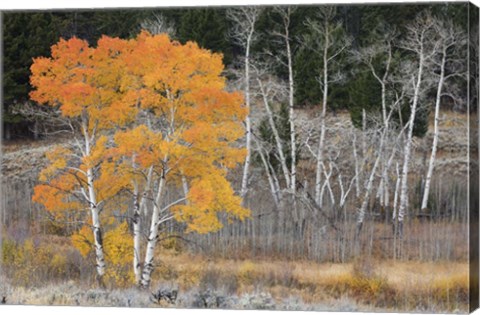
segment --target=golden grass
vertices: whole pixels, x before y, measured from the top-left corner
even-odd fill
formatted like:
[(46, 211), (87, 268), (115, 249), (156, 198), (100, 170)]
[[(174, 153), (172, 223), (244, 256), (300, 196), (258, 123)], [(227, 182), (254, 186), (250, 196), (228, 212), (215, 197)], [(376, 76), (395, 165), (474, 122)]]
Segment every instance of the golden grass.
[[(259, 289), (269, 292), (275, 299), (280, 300), (292, 296), (300, 296), (305, 303), (329, 303), (344, 298), (354, 299), (357, 303), (385, 309), (398, 310), (440, 309), (448, 311), (468, 309), (468, 262), (446, 262), (384, 261), (358, 260), (352, 263), (341, 264), (319, 263), (308, 261), (288, 261), (213, 259), (196, 255), (184, 254), (173, 254), (165, 250), (160, 256), (163, 266), (175, 270), (175, 279), (171, 277), (167, 280), (177, 283), (181, 289), (187, 290), (195, 286), (205, 285), (205, 274), (209, 273), (217, 277), (216, 284), (227, 285), (234, 280), (237, 295)], [(159, 272), (156, 281), (163, 282), (168, 279)]]

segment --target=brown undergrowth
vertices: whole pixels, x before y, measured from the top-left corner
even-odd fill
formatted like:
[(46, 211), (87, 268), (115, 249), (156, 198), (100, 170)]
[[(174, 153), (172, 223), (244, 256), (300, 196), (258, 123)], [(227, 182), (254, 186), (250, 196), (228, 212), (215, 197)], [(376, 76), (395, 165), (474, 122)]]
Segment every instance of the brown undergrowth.
[[(213, 290), (224, 296), (240, 296), (257, 292), (264, 292), (271, 295), (274, 300), (280, 303), (293, 297), (299, 298), (306, 305), (334, 305), (339, 301), (350, 301), (373, 309), (391, 311), (468, 311), (468, 261), (427, 261), (380, 259), (370, 256), (359, 257), (348, 263), (321, 263), (305, 260), (257, 259), (226, 259), (188, 253), (180, 247), (168, 243), (160, 247), (156, 259), (157, 263), (151, 290), (167, 286), (177, 286), (181, 295), (194, 290), (202, 292)], [(3, 260), (8, 281), (14, 287), (43, 287), (72, 280), (79, 287), (91, 288), (95, 286), (90, 276), (94, 271), (86, 265), (63, 238), (55, 238), (46, 243), (39, 240), (27, 241), (21, 245), (10, 242), (3, 242)], [(134, 287), (133, 283), (109, 286), (109, 290), (127, 290)], [(28, 296), (20, 300), (28, 304)]]
[(160, 286), (166, 283), (177, 285), (182, 292), (196, 287), (223, 291), (227, 294), (243, 294), (248, 292), (263, 291), (270, 293), (276, 300), (282, 300), (292, 296), (300, 297), (304, 303), (311, 304), (326, 303), (346, 298), (353, 300), (358, 304), (386, 310), (408, 310), (425, 311), (430, 310), (455, 311), (468, 309), (468, 262), (447, 262), (379, 261), (368, 258), (357, 258), (354, 262), (344, 264), (316, 263), (308, 261), (288, 261), (211, 259), (197, 255), (173, 254), (165, 250), (161, 259), (161, 267), (156, 274), (155, 285)]

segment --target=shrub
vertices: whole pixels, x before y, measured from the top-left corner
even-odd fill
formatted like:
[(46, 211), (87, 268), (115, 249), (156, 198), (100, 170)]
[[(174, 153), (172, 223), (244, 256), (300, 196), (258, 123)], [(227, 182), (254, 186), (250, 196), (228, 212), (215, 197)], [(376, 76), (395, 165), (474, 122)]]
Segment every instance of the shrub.
[(244, 285), (251, 285), (253, 284), (258, 273), (256, 269), (256, 268), (255, 264), (248, 260), (246, 260), (238, 269), (237, 273), (237, 277), (239, 284)]

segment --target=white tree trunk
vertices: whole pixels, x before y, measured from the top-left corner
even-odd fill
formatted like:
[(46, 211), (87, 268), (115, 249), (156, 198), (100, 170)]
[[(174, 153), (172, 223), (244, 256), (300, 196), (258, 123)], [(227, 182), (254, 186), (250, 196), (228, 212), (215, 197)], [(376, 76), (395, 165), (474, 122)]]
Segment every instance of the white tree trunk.
[(251, 31), (247, 37), (245, 59), (245, 104), (247, 111), (247, 115), (245, 119), (246, 137), (246, 148), (247, 152), (244, 165), (241, 188), (240, 195), (242, 199), (245, 198), (247, 192), (248, 186), (247, 188), (248, 183), (249, 171), (251, 160), (251, 134), (252, 136), (250, 113), (250, 47), (254, 29), (252, 27)]
[(396, 163), (396, 180), (394, 196), (393, 205), (392, 218), (393, 222), (395, 222), (397, 210), (398, 202), (399, 191), (401, 182), (401, 178), (400, 174), (399, 167), (398, 163)]
[(295, 123), (294, 100), (294, 90), (293, 69), (292, 56), (290, 44), (289, 39), (289, 23), (285, 23), (285, 42), (287, 50), (288, 71), (289, 75), (289, 113), (290, 135), (291, 157), (291, 183), (290, 188), (293, 195), (295, 195), (296, 187), (296, 146)]
[(161, 213), (161, 207), (165, 186), (166, 182), (164, 173), (160, 179), (158, 188), (153, 208), (152, 218), (150, 227), (145, 256), (143, 271), (142, 275), (141, 284), (144, 287), (149, 287), (151, 279), (151, 274), (154, 268), (153, 262), (154, 256), (154, 252), (158, 238), (159, 227), (162, 222)]
[(422, 211), (426, 209), (428, 204), (429, 193), (430, 187), (435, 161), (438, 144), (439, 133), (438, 126), (439, 122), (440, 104), (445, 73), (446, 54), (446, 50), (444, 48), (442, 57), (440, 78), (438, 83), (436, 99), (435, 106), (434, 127), (434, 131), (432, 148), (430, 160), (425, 183), (423, 196), (421, 208)]
[(133, 226), (133, 249), (134, 253), (133, 260), (133, 266), (135, 278), (135, 283), (140, 285), (141, 278), (140, 247), (140, 238), (141, 234), (140, 219), (140, 212), (139, 191), (138, 184), (136, 183), (134, 184), (133, 201), (133, 220), (132, 218)]
[(270, 188), (271, 193), (276, 207), (278, 207), (280, 198), (279, 197), (279, 187), (277, 187), (270, 171), (270, 167), (268, 162), (266, 158), (258, 141), (255, 141), (257, 145), (258, 154), (259, 154), (266, 173)]
[(274, 120), (273, 113), (270, 107), (268, 99), (263, 85), (260, 79), (256, 79), (259, 85), (263, 100), (265, 108), (267, 112), (268, 120), (270, 127), (274, 136), (276, 146), (276, 150), (278, 154), (279, 160), (280, 158), (280, 163), (285, 180), (286, 185), (287, 189), (291, 184), (290, 176), (285, 156), (282, 141), (279, 134)]
[[(88, 168), (86, 173), (87, 173), (88, 198), (87, 202), (88, 202), (91, 214), (92, 220), (92, 229), (94, 237), (94, 243), (96, 262), (96, 268), (98, 280), (103, 285), (102, 279), (105, 273), (106, 266), (105, 261), (104, 254), (102, 233), (101, 224), (99, 216), (99, 212), (94, 185), (94, 177), (92, 168)], [(86, 118), (85, 117), (82, 125), (84, 134), (85, 148), (84, 152), (85, 156), (89, 156), (91, 153), (91, 141), (87, 126)]]
[(404, 216), (408, 206), (408, 183), (409, 165), (411, 154), (412, 141), (413, 135), (414, 123), (416, 115), (417, 107), (422, 79), (424, 65), (424, 61), (423, 44), (422, 45), (419, 54), (419, 61), (417, 77), (412, 104), (410, 108), (411, 112), (409, 120), (409, 124), (404, 153), (404, 161), (401, 178), (402, 178), (401, 184), (400, 195), (400, 203), (398, 211), (398, 227), (396, 224), (396, 233), (398, 233), (400, 237), (402, 237), (403, 229), (403, 222)]
[(386, 135), (388, 131), (387, 129), (384, 129), (382, 133), (379, 146), (378, 153), (366, 184), (365, 193), (363, 198), (362, 203), (358, 211), (357, 218), (356, 240), (362, 228), (365, 216), (366, 211), (369, 203), (375, 177), (377, 168), (381, 161), (383, 157), (383, 153), (385, 144)]
[(353, 148), (354, 163), (355, 169), (355, 181), (356, 197), (359, 198), (360, 196), (360, 180), (361, 182), (360, 176), (359, 165), (357, 149), (356, 140), (356, 134), (354, 130), (353, 135), (353, 144), (352, 142)]
[(318, 206), (320, 206), (321, 185), (323, 160), (325, 136), (326, 130), (326, 111), (327, 107), (328, 87), (328, 52), (329, 42), (328, 25), (324, 28), (327, 30), (325, 34), (325, 43), (323, 55), (323, 96), (322, 103), (321, 126), (320, 136), (317, 154), (316, 176), (315, 187), (315, 200)]

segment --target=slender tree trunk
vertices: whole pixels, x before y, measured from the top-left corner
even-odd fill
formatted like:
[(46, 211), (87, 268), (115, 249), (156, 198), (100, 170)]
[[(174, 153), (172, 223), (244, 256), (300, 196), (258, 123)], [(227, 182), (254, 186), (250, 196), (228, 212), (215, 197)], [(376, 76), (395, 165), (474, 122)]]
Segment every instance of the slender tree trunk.
[(291, 187), (291, 182), (287, 164), (284, 152), (283, 144), (274, 121), (273, 113), (270, 107), (265, 90), (262, 83), (260, 79), (256, 79), (259, 85), (263, 100), (265, 108), (267, 112), (268, 117), (268, 121), (271, 129), (274, 136), (276, 146), (276, 150), (278, 154), (279, 159), (283, 174), (285, 179), (286, 187)]
[(355, 174), (355, 181), (356, 197), (359, 198), (360, 196), (360, 181), (361, 181), (360, 177), (360, 173), (359, 166), (357, 149), (356, 140), (356, 134), (354, 130), (353, 135), (353, 154), (354, 158)]
[(133, 260), (133, 264), (135, 279), (136, 284), (140, 284), (141, 278), (141, 274), (140, 251), (140, 238), (141, 234), (140, 219), (140, 210), (139, 193), (138, 184), (136, 183), (134, 184), (133, 201), (133, 220), (132, 218), (133, 226), (133, 247), (134, 253)]
[(160, 179), (157, 193), (153, 207), (152, 219), (148, 238), (143, 270), (141, 284), (145, 289), (150, 285), (151, 279), (151, 273), (153, 272), (154, 266), (153, 262), (154, 256), (154, 252), (158, 238), (159, 227), (162, 222), (161, 213), (161, 206), (166, 182), (164, 173)]
[[(102, 232), (98, 206), (96, 194), (94, 187), (94, 178), (93, 171), (90, 167), (86, 172), (87, 174), (88, 198), (87, 202), (88, 202), (91, 214), (92, 220), (92, 229), (94, 237), (94, 242), (96, 261), (97, 281), (98, 279), (99, 284), (103, 286), (103, 276), (104, 276), (106, 267), (104, 255), (103, 242)], [(91, 153), (91, 149), (90, 136), (88, 130), (86, 121), (84, 121), (82, 125), (83, 127), (85, 146), (85, 156), (89, 156)]]
[(188, 183), (185, 176), (183, 174), (182, 177), (182, 187), (184, 194), (185, 198), (187, 197), (189, 190)]
[(379, 151), (369, 176), (366, 186), (365, 193), (363, 198), (362, 203), (358, 211), (357, 217), (356, 232), (355, 239), (358, 240), (363, 224), (365, 216), (366, 211), (369, 203), (375, 177), (377, 168), (380, 162), (383, 157), (383, 153), (385, 144), (385, 140), (387, 132), (385, 128), (382, 133), (379, 147)]
[(287, 50), (288, 69), (289, 77), (289, 113), (290, 135), (291, 157), (291, 181), (290, 186), (292, 194), (295, 195), (296, 189), (296, 146), (295, 123), (294, 100), (294, 90), (293, 69), (292, 56), (290, 44), (289, 39), (289, 21), (290, 15), (288, 15), (288, 23), (285, 23), (285, 42)]
[(146, 184), (141, 197), (140, 196), (139, 188), (137, 182), (134, 183), (134, 188), (133, 203), (134, 207), (133, 222), (133, 249), (134, 253), (133, 260), (133, 266), (136, 284), (139, 285), (141, 284), (142, 271), (141, 254), (141, 218), (142, 210), (145, 216), (146, 214), (146, 204), (151, 187), (151, 183), (153, 172), (153, 167), (150, 167), (148, 172)]
[(278, 208), (279, 203), (278, 188), (277, 188), (270, 172), (270, 169), (268, 161), (266, 159), (258, 142), (256, 140), (257, 148), (258, 152), (262, 161), (262, 163), (264, 166), (265, 171), (267, 175), (267, 178), (269, 183), (270, 189), (275, 205), (276, 208)]
[(244, 199), (246, 195), (248, 187), (247, 188), (248, 183), (249, 171), (251, 160), (251, 140), (252, 132), (251, 128), (250, 109), (250, 47), (251, 41), (253, 34), (253, 27), (247, 39), (245, 58), (245, 103), (247, 110), (247, 115), (245, 119), (246, 137), (246, 148), (247, 152), (244, 164), (240, 196)]
[(36, 119), (33, 124), (33, 134), (34, 140), (38, 140), (40, 137), (39, 123)]
[(414, 125), (416, 115), (417, 107), (422, 79), (424, 63), (423, 43), (419, 55), (419, 63), (418, 68), (417, 81), (415, 87), (413, 101), (410, 109), (411, 111), (409, 122), (409, 126), (406, 141), (404, 155), (404, 159), (402, 173), (402, 177), (400, 193), (400, 203), (397, 217), (398, 221), (395, 227), (395, 235), (398, 235), (401, 239), (403, 236), (403, 224), (404, 216), (408, 206), (408, 182), (409, 164), (410, 160)]
[(430, 188), (431, 180), (433, 172), (438, 144), (439, 132), (438, 128), (439, 122), (440, 105), (442, 90), (444, 82), (445, 71), (446, 55), (446, 51), (444, 48), (442, 57), (440, 78), (438, 83), (436, 99), (435, 107), (434, 130), (433, 141), (431, 155), (425, 183), (423, 196), (421, 208), (422, 211), (426, 209), (428, 205), (429, 192)]
[(323, 55), (323, 97), (322, 102), (321, 127), (319, 143), (317, 154), (316, 178), (315, 187), (315, 200), (318, 206), (321, 206), (320, 202), (321, 188), (322, 170), (323, 160), (324, 146), (326, 127), (326, 111), (327, 107), (328, 87), (328, 52), (329, 42), (328, 25), (328, 21), (324, 22), (327, 24), (325, 28), (327, 30), (325, 34), (325, 45)]

